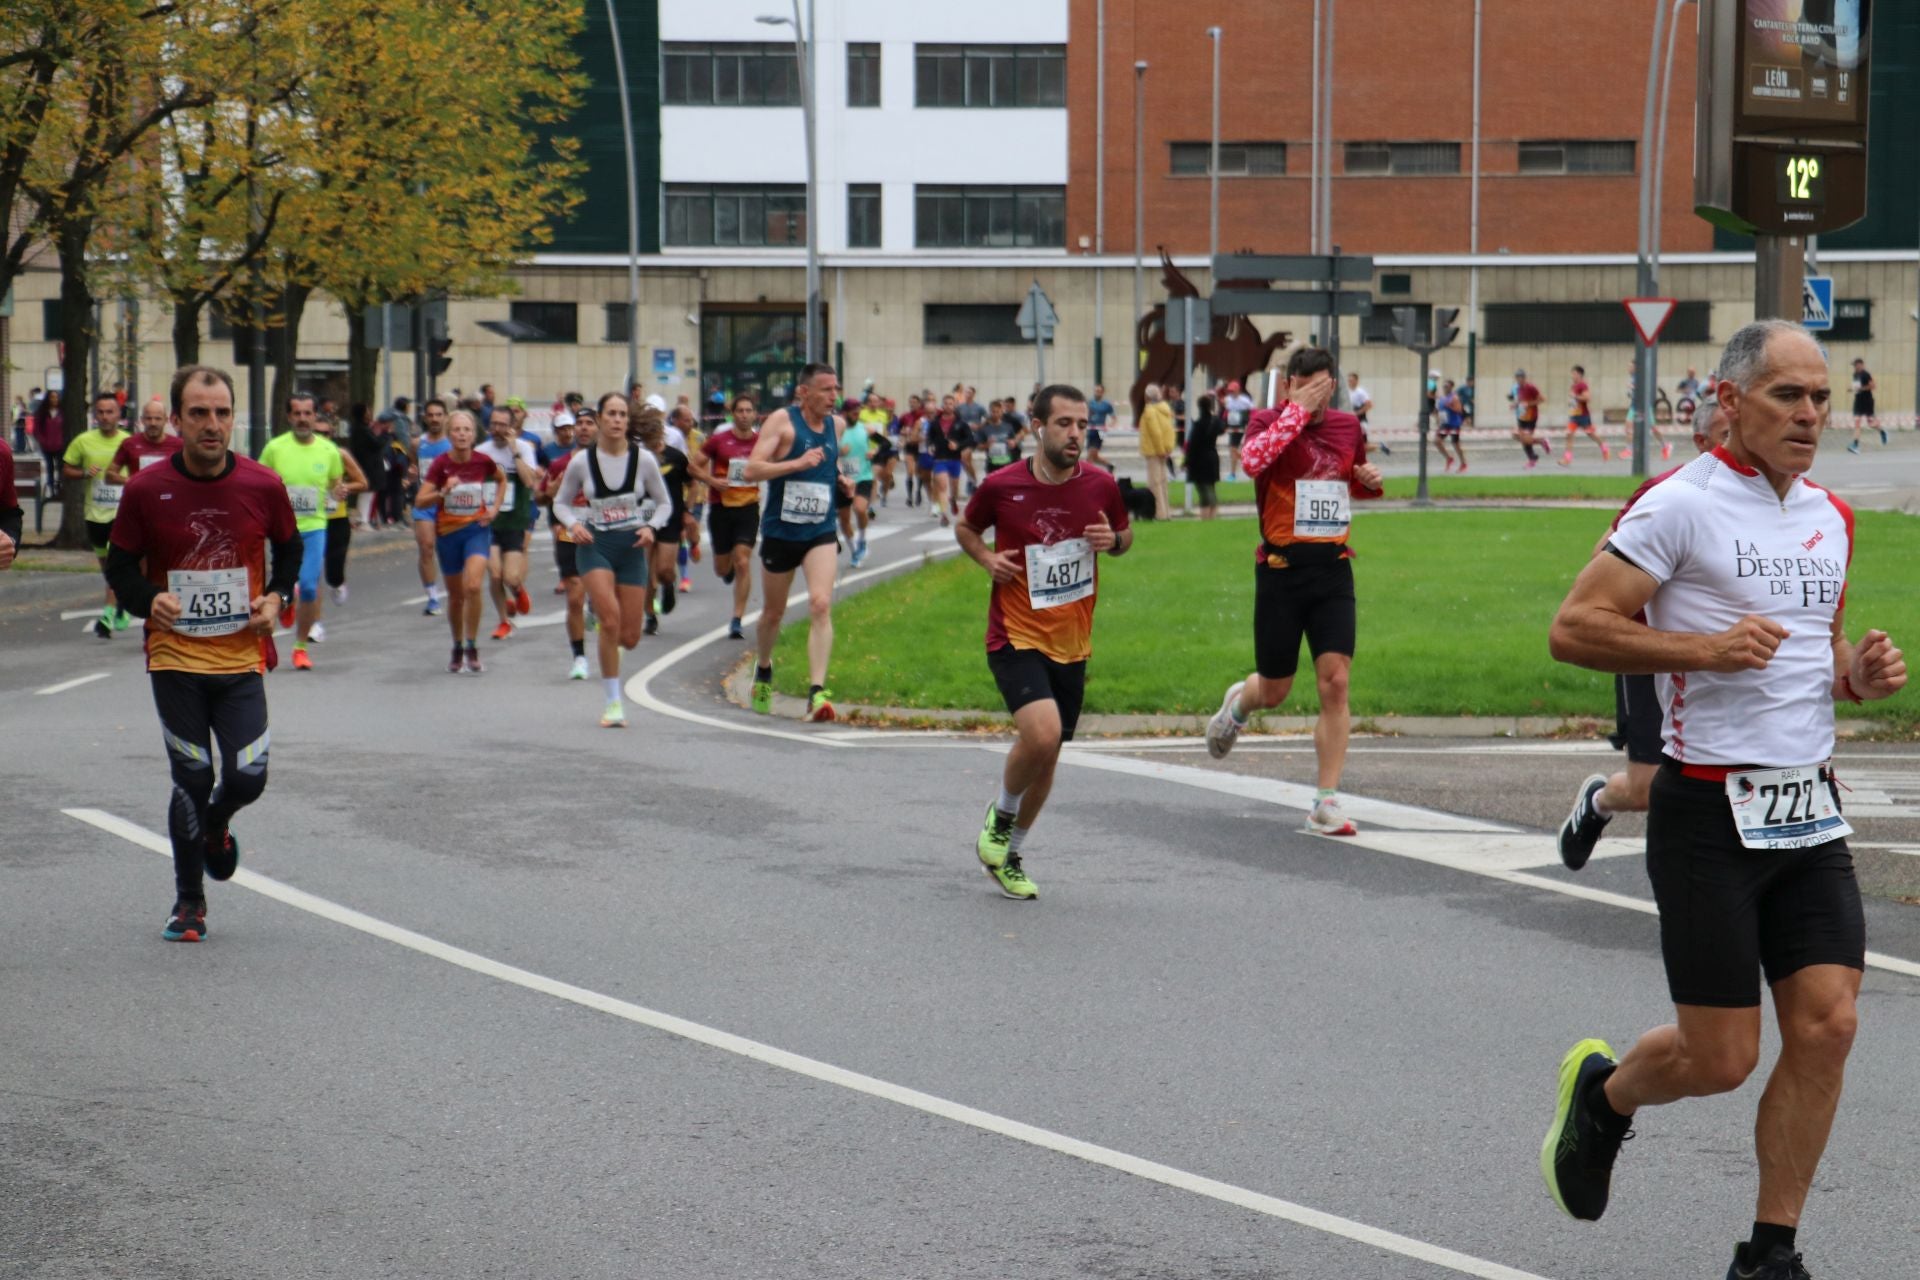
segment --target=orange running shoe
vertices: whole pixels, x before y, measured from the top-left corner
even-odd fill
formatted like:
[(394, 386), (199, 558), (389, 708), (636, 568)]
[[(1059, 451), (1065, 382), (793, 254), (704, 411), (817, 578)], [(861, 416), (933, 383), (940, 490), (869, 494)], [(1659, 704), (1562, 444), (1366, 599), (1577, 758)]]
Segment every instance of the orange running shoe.
[(291, 603), (284, 603), (278, 619), (278, 626), (282, 629), (289, 629), (294, 625), (295, 617), (295, 606)]
[(313, 664), (307, 650), (297, 646), (293, 651), (292, 658), (292, 667), (296, 670), (313, 670)]
[(532, 605), (531, 599), (523, 584), (517, 591), (514, 601), (515, 608), (519, 614), (524, 615), (530, 614)]
[(508, 639), (516, 630), (510, 622), (502, 621), (491, 634), (493, 639), (497, 641)]

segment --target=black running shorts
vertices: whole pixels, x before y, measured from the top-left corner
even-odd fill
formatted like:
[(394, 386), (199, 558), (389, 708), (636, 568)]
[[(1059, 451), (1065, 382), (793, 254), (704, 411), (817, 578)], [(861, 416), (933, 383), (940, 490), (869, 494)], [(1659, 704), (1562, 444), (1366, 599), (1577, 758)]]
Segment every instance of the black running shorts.
[(526, 552), (527, 530), (523, 528), (515, 529), (507, 529), (492, 527), (490, 533), (491, 545), (505, 552)]
[(1663, 760), (1663, 714), (1658, 699), (1653, 675), (1616, 675), (1616, 731), (1611, 740), (1616, 749), (1624, 747), (1629, 763), (1658, 766)]
[(1811, 965), (1832, 964), (1865, 970), (1865, 929), (1862, 902), (1848, 845), (1843, 838), (1800, 850), (1750, 850), (1741, 845), (1723, 782), (1687, 777), (1669, 760), (1654, 777), (1647, 826), (1647, 869), (1659, 910), (1662, 954), (1674, 1003), (1732, 1009), (1759, 1005), (1761, 975), (1772, 985)]
[(1300, 645), (1304, 636), (1314, 659), (1327, 652), (1353, 656), (1357, 638), (1357, 608), (1351, 561), (1343, 559), (1320, 565), (1273, 568), (1265, 564), (1257, 564), (1254, 622), (1257, 672), (1265, 679), (1288, 679), (1297, 672)]
[(777, 574), (791, 573), (799, 569), (807, 554), (815, 548), (821, 546), (839, 547), (838, 534), (829, 532), (810, 539), (792, 540), (768, 537), (762, 541), (760, 549), (761, 562), (766, 572)]
[(758, 502), (738, 506), (710, 504), (707, 519), (712, 546), (715, 556), (723, 558), (728, 556), (736, 546), (753, 547), (759, 537), (760, 509)]
[(556, 535), (553, 543), (555, 564), (560, 578), (564, 580), (578, 578), (580, 574), (577, 564), (577, 548), (573, 542), (563, 540)]
[(1010, 714), (1035, 701), (1051, 700), (1056, 703), (1061, 721), (1063, 742), (1072, 740), (1083, 705), (1086, 662), (1060, 663), (1035, 650), (1016, 648), (1009, 645), (987, 652), (988, 663)]

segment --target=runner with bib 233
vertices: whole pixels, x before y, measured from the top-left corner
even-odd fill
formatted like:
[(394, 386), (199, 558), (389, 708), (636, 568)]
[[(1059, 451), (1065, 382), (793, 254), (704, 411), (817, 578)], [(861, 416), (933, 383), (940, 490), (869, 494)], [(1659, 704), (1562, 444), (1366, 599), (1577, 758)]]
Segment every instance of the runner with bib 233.
[(1383, 482), (1378, 468), (1366, 461), (1365, 430), (1354, 415), (1329, 408), (1335, 388), (1332, 356), (1322, 348), (1302, 347), (1293, 352), (1286, 367), (1285, 404), (1253, 414), (1241, 455), (1242, 469), (1255, 479), (1263, 542), (1257, 553), (1254, 618), (1256, 673), (1229, 687), (1205, 734), (1211, 755), (1225, 757), (1253, 712), (1278, 706), (1292, 689), (1303, 636), (1312, 654), (1320, 708), (1314, 735), (1319, 787), (1309, 821), (1312, 830), (1329, 835), (1354, 835), (1355, 827), (1341, 812), (1336, 796), (1350, 734), (1348, 679), (1356, 642), (1356, 599), (1348, 540), (1353, 500), (1379, 497)]

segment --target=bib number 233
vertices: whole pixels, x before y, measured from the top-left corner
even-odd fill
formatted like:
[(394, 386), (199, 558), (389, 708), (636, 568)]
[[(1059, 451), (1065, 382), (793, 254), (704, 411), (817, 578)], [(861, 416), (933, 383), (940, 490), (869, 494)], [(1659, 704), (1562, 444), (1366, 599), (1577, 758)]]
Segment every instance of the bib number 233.
[(831, 488), (828, 484), (816, 482), (799, 482), (788, 480), (783, 489), (780, 517), (783, 522), (795, 524), (814, 524), (832, 514)]

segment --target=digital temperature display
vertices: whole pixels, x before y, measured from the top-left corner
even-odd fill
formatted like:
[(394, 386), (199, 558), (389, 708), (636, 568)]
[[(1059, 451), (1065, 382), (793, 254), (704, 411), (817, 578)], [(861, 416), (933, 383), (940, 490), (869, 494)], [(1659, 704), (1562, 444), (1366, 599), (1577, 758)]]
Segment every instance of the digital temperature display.
[(1790, 152), (1782, 152), (1776, 158), (1777, 198), (1784, 207), (1823, 208), (1826, 204), (1826, 186), (1825, 161), (1821, 155)]

